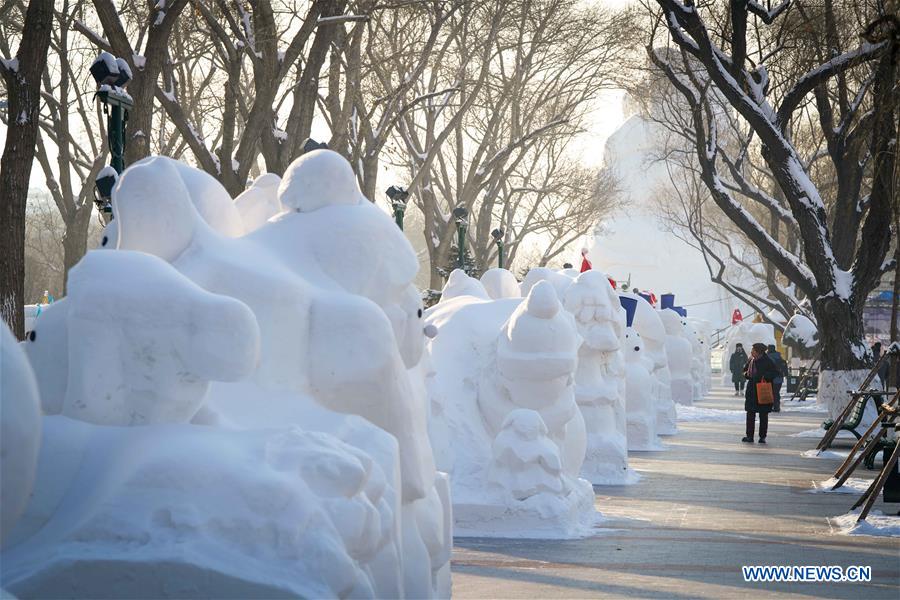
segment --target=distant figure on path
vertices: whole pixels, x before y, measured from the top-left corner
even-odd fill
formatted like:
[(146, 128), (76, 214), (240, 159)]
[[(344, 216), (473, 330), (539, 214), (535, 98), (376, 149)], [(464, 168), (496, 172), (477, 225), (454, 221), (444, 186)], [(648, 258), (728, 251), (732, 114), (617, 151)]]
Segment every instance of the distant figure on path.
[(745, 396), (746, 426), (746, 435), (741, 442), (753, 443), (756, 414), (759, 413), (760, 428), (758, 441), (761, 445), (766, 443), (768, 424), (768, 414), (772, 409), (772, 405), (758, 404), (756, 385), (762, 382), (772, 382), (780, 375), (771, 359), (766, 354), (767, 348), (765, 344), (757, 343), (752, 345), (751, 357), (747, 364), (744, 372), (747, 382)]
[(735, 351), (731, 356), (729, 360), (729, 368), (732, 375), (732, 379), (735, 389), (734, 396), (738, 396), (743, 392), (745, 382), (744, 373), (744, 369), (748, 361), (748, 358), (741, 343), (737, 343)]
[(769, 345), (767, 349), (767, 354), (774, 364), (776, 369), (780, 375), (773, 380), (774, 401), (773, 412), (780, 412), (780, 391), (785, 378), (788, 374), (787, 365), (783, 358), (774, 345)]

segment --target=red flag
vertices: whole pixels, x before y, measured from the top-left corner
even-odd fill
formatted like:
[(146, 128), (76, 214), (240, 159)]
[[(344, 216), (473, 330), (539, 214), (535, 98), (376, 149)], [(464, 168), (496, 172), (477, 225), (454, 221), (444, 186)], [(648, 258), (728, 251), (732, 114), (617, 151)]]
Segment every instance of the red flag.
[(742, 321), (743, 317), (741, 311), (737, 308), (733, 310), (732, 319), (732, 325)]

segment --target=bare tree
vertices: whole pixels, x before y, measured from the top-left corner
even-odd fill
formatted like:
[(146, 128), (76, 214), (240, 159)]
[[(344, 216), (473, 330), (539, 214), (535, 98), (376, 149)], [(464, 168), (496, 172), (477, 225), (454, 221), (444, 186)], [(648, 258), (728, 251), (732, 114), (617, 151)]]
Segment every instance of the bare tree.
[[(879, 2), (863, 5), (857, 14), (869, 23), (861, 33), (866, 41), (842, 52), (848, 40), (830, 40), (831, 51), (811, 69), (799, 75), (776, 68), (778, 53), (787, 52), (795, 28), (776, 26), (777, 20), (799, 15), (800, 23), (813, 19), (804, 3), (786, 0), (771, 10), (752, 0), (731, 0), (726, 28), (714, 10), (672, 0), (656, 0), (661, 10), (647, 50), (650, 58), (682, 96), (691, 120), (695, 152), (702, 178), (714, 202), (775, 267), (808, 298), (820, 326), (825, 377), (865, 367), (870, 357), (863, 342), (862, 307), (869, 292), (893, 263), (885, 259), (890, 245), (891, 203), (896, 150), (898, 93), (895, 61), (900, 24), (895, 15), (882, 14)], [(791, 139), (791, 125), (808, 94), (815, 94), (820, 132), (829, 142), (828, 152), (844, 188), (828, 204), (810, 176), (810, 167)], [(721, 142), (719, 114), (720, 97), (741, 123), (745, 140), (757, 139), (760, 154), (779, 193), (770, 195), (747, 180), (741, 167), (741, 156)], [(794, 251), (768, 232), (744, 206), (741, 196), (765, 207), (780, 220), (796, 229), (799, 250)], [(862, 176), (840, 164), (860, 155), (846, 145), (855, 130), (865, 139)], [(839, 15), (828, 0), (819, 13), (833, 35), (838, 30), (829, 26)], [(667, 32), (678, 51), (660, 51), (656, 40), (660, 30)], [(848, 227), (834, 219), (855, 211)], [(825, 398), (830, 405), (841, 404), (846, 398)], [(868, 181), (869, 192), (863, 196), (862, 180)]]
[[(25, 267), (24, 253), (25, 213), (33, 153), (37, 137), (40, 102), (40, 78), (46, 64), (53, 16), (53, 2), (46, 0), (32, 0), (27, 7), (18, 50), (14, 58), (0, 60), (0, 72), (6, 87), (8, 99), (7, 126), (7, 138), (0, 164), (0, 256), (0, 314), (20, 340), (24, 337), (24, 319), (23, 315)], [(10, 56), (9, 48), (3, 48), (3, 53)]]

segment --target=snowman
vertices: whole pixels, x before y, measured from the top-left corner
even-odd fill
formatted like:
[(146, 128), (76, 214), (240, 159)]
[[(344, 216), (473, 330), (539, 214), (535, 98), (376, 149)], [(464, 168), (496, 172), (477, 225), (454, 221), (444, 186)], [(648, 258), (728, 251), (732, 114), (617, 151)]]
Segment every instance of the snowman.
[(673, 309), (675, 294), (662, 294), (661, 299), (661, 308), (659, 315), (665, 327), (666, 333), (665, 348), (671, 376), (671, 388), (672, 400), (677, 404), (689, 406), (693, 404), (693, 385), (691, 373), (691, 364), (693, 349), (690, 343), (685, 337), (680, 315)]

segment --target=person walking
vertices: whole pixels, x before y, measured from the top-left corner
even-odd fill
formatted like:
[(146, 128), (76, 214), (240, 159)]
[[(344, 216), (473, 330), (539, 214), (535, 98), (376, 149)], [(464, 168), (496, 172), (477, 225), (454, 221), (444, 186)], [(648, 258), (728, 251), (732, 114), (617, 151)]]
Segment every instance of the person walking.
[(780, 391), (785, 378), (788, 374), (787, 366), (782, 356), (777, 350), (775, 346), (770, 344), (767, 348), (767, 355), (772, 361), (779, 374), (772, 382), (773, 386), (774, 398), (773, 412), (780, 412)]
[(767, 348), (765, 344), (757, 343), (752, 345), (751, 356), (744, 370), (744, 375), (747, 381), (745, 396), (746, 426), (746, 435), (741, 442), (753, 443), (756, 416), (758, 412), (760, 422), (758, 443), (765, 444), (767, 435), (768, 423), (768, 414), (772, 408), (772, 404), (759, 404), (757, 396), (757, 384), (765, 382), (772, 383), (779, 373), (771, 359), (766, 354)]
[(729, 368), (732, 375), (732, 380), (735, 390), (734, 395), (739, 396), (743, 392), (745, 383), (744, 373), (744, 369), (748, 361), (748, 358), (741, 343), (737, 343), (734, 353), (730, 356), (729, 363)]

